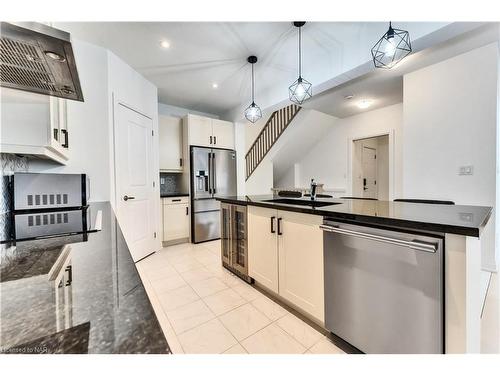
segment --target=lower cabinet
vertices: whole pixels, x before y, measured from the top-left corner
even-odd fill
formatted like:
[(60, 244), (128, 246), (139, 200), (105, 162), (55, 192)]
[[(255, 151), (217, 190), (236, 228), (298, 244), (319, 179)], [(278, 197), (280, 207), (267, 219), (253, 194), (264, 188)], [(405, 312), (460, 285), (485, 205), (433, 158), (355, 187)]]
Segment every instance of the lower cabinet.
[(278, 282), (278, 240), (276, 230), (278, 211), (269, 209), (252, 206), (247, 206), (248, 224), (248, 274), (261, 284), (275, 293), (279, 293)]
[(249, 274), (262, 285), (276, 293), (289, 302), (324, 323), (323, 232), (318, 228), (322, 221), (322, 216), (304, 214), (250, 206), (248, 206), (248, 222)]
[(189, 239), (190, 233), (189, 208), (189, 197), (183, 197), (179, 198), (162, 198), (163, 222), (163, 242), (174, 241), (185, 239)]

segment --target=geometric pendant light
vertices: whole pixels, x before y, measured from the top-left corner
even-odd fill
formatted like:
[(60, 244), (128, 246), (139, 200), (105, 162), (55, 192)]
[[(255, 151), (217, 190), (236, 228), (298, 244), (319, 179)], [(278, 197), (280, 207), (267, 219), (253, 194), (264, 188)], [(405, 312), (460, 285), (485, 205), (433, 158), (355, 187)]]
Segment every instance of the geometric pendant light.
[(261, 110), (259, 106), (255, 104), (254, 97), (254, 65), (257, 61), (257, 57), (255, 56), (248, 56), (247, 61), (251, 64), (252, 72), (252, 80), (251, 84), (252, 92), (252, 103), (246, 109), (244, 113), (247, 120), (253, 123), (254, 123), (259, 120), (262, 116), (262, 114)]
[(289, 99), (293, 102), (300, 105), (306, 100), (312, 97), (312, 84), (303, 78), (302, 79), (301, 72), (302, 63), (301, 60), (301, 27), (304, 26), (305, 22), (293, 22), (293, 25), (298, 28), (298, 66), (299, 74), (298, 78), (289, 88)]
[(395, 66), (400, 61), (412, 52), (410, 38), (408, 31), (393, 28), (390, 21), (388, 31), (384, 34), (371, 50), (373, 61), (376, 68), (382, 68), (389, 69)]

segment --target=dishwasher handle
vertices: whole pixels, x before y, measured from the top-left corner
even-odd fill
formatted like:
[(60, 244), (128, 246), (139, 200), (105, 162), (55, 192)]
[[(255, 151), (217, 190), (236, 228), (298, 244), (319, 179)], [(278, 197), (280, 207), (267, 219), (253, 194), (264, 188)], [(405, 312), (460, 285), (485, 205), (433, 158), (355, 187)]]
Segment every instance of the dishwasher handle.
[(352, 230), (341, 228), (337, 226), (327, 225), (322, 224), (318, 227), (324, 231), (337, 233), (356, 237), (366, 239), (387, 243), (410, 248), (416, 250), (434, 253), (438, 250), (438, 244), (415, 240), (408, 241), (399, 239), (367, 233)]

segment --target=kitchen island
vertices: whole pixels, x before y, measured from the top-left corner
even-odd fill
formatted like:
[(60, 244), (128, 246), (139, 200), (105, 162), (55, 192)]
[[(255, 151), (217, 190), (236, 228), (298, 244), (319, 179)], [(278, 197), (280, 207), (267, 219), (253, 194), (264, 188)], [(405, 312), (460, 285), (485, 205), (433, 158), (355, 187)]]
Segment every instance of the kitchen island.
[[(375, 298), (371, 305), (364, 304), (367, 297), (360, 297), (359, 291), (370, 290), (370, 286), (379, 285), (379, 289), (371, 289), (392, 303), (394, 307), (378, 312), (382, 318), (387, 313), (397, 319), (407, 312), (415, 324), (415, 318), (430, 332), (436, 332), (433, 349), (427, 351), (428, 343), (416, 348), (424, 352), (441, 353), (474, 353), (480, 350), (480, 317), (482, 304), (480, 287), (481, 265), (481, 250), (488, 232), (494, 229), (489, 219), (492, 213), (492, 207), (429, 204), (362, 200), (317, 198), (313, 203), (310, 199), (286, 198), (270, 195), (261, 196), (225, 197), (218, 199), (224, 204), (245, 206), (248, 213), (248, 272), (258, 285), (327, 329), (334, 307), (329, 296), (336, 295), (351, 311), (344, 316), (351, 317), (361, 312), (358, 308), (379, 310), (384, 304)], [(407, 341), (420, 330), (402, 330), (400, 326), (393, 334)], [(341, 265), (326, 259), (333, 249), (340, 256)], [(408, 251), (396, 250), (394, 244), (404, 244)], [(392, 345), (392, 352), (399, 352), (397, 346)], [(339, 282), (343, 283), (348, 288), (338, 288)], [(384, 234), (383, 238), (376, 235), (377, 230)], [(343, 275), (341, 280), (337, 279), (339, 272)], [(407, 327), (413, 326), (407, 319)], [(338, 225), (326, 225), (332, 222)], [(424, 334), (422, 340), (428, 340)]]
[(1, 250), (0, 285), (0, 353), (170, 353), (170, 349), (157, 319), (110, 204), (104, 203), (90, 203), (90, 210), (94, 213), (102, 211), (102, 226), (99, 232), (27, 241), (19, 241), (14, 244), (3, 244)]

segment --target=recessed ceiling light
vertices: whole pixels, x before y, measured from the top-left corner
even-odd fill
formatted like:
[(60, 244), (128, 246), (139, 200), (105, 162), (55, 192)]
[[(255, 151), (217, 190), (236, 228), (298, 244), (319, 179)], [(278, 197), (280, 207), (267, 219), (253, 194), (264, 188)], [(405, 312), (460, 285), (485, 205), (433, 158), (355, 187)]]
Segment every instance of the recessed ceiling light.
[(166, 49), (170, 48), (170, 42), (166, 40), (162, 40), (161, 42), (160, 40), (160, 45), (161, 47)]
[(348, 94), (350, 95), (346, 95), (345, 94), (344, 99), (349, 100), (353, 98), (355, 96), (352, 94)]
[(218, 84), (217, 83), (213, 83), (212, 86), (213, 89), (217, 89), (218, 88)]
[(373, 101), (369, 99), (365, 99), (358, 102), (357, 105), (360, 109), (365, 109), (372, 105)]

